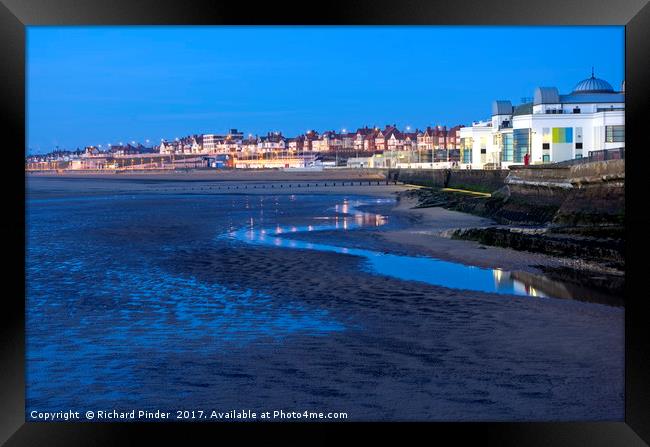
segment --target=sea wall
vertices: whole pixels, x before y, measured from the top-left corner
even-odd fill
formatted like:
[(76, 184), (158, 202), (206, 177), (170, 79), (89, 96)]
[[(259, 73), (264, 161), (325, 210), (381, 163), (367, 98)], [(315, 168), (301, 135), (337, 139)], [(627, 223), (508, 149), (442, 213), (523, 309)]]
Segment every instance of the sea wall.
[(406, 183), (437, 188), (450, 188), (465, 189), (492, 193), (490, 198), (477, 198), (460, 194), (451, 195), (437, 189), (422, 192), (421, 199), (423, 206), (434, 206), (445, 203), (447, 207), (492, 218), (502, 224), (546, 225), (558, 227), (578, 227), (581, 233), (589, 226), (589, 231), (597, 232), (596, 227), (609, 226), (622, 226), (625, 207), (625, 159), (577, 163), (571, 165), (549, 164), (545, 165), (513, 166), (508, 170), (433, 170), (395, 169), (387, 171), (387, 179)]
[(599, 271), (622, 272), (625, 267), (625, 163), (623, 159), (580, 163), (567, 166), (550, 165), (540, 166), (518, 166), (511, 169), (501, 188), (493, 192), (490, 197), (480, 197), (437, 190), (419, 190), (422, 206), (442, 206), (491, 218), (503, 227), (475, 228), (455, 231), (451, 237), (477, 241), (483, 244), (572, 258), (589, 265), (593, 268), (597, 264)]
[(570, 167), (557, 167), (550, 165), (535, 165), (531, 166), (512, 166), (504, 182), (504, 186), (492, 194), (497, 209), (494, 218), (503, 223), (530, 224), (537, 225), (551, 222), (559, 209), (570, 194), (573, 187), (569, 181)]
[(509, 170), (463, 170), (441, 169), (390, 169), (387, 175), (389, 179), (420, 186), (443, 188), (451, 188), (466, 189), (484, 192), (492, 192), (504, 186), (504, 180), (509, 175)]
[[(500, 211), (501, 216), (507, 220), (518, 222), (529, 220), (540, 223), (549, 222), (557, 226), (622, 225), (625, 205), (625, 160), (609, 160), (577, 164), (570, 166), (541, 166), (513, 167), (505, 181), (504, 187), (496, 193), (495, 197), (504, 199), (504, 204)], [(526, 219), (522, 211), (531, 215), (532, 219)]]
[(560, 207), (553, 221), (558, 224), (575, 225), (623, 225), (625, 212), (625, 160), (608, 160), (572, 166), (569, 181), (573, 187), (570, 194)]

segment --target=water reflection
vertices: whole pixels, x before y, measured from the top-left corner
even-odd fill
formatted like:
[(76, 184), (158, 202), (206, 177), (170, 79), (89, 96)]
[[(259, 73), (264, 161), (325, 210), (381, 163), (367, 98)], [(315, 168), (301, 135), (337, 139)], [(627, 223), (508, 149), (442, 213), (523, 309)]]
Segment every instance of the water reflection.
[(363, 257), (366, 261), (365, 268), (373, 273), (405, 280), (417, 281), (443, 287), (537, 297), (550, 297), (528, 282), (515, 278), (511, 272), (498, 269), (488, 269), (426, 257), (398, 255), (363, 249), (342, 247), (327, 244), (315, 243), (278, 237), (286, 232), (294, 233), (333, 230), (341, 230), (345, 231), (367, 227), (378, 227), (387, 223), (387, 217), (379, 214), (360, 211), (358, 206), (391, 202), (391, 200), (379, 199), (372, 201), (353, 201), (345, 200), (333, 207), (334, 216), (315, 217), (315, 220), (326, 222), (318, 225), (291, 226), (283, 227), (278, 224), (274, 229), (262, 228), (256, 229), (252, 227), (229, 232), (228, 237), (251, 244), (268, 245), (284, 248), (306, 249), (345, 254)]
[(521, 295), (526, 295), (536, 297), (547, 297), (549, 296), (530, 284), (526, 283), (514, 278), (512, 273), (508, 271), (504, 271), (501, 269), (494, 269), (492, 272), (494, 280), (495, 288), (499, 290), (512, 290), (514, 294)]
[[(347, 330), (346, 321), (325, 309), (243, 288), (229, 289), (207, 274), (200, 274), (204, 260), (187, 255), (207, 240), (195, 241), (194, 236), (203, 234), (206, 223), (214, 221), (214, 213), (204, 213), (189, 225), (195, 204), (180, 198), (167, 204), (155, 200), (132, 204), (130, 197), (113, 197), (113, 202), (103, 203), (94, 196), (86, 200), (74, 199), (68, 203), (27, 203), (26, 289), (26, 404), (28, 409), (62, 410), (119, 406), (134, 407), (153, 405), (169, 409), (179, 402), (169, 403), (166, 399), (202, 399), (204, 394), (219, 396), (233, 378), (220, 382), (220, 371), (237, 368), (237, 360), (215, 368), (216, 359), (254, 347), (283, 345), (287, 339), (308, 335), (321, 337)], [(244, 227), (251, 238), (258, 234), (260, 219), (226, 215), (230, 202), (215, 202), (223, 231)], [(255, 367), (241, 367), (241, 386)], [(151, 222), (154, 215), (161, 220), (144, 230), (142, 222)], [(187, 236), (177, 228), (187, 227), (196, 229)], [(174, 260), (175, 268), (169, 268), (170, 259)]]

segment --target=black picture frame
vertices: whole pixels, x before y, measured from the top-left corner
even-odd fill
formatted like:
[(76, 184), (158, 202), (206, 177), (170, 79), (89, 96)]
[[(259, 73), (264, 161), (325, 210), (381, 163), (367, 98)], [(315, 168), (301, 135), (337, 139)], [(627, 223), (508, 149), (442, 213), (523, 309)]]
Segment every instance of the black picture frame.
[[(316, 436), (325, 442), (341, 428), (361, 428), (374, 435), (384, 436), (389, 430), (404, 435), (414, 430), (434, 441), (450, 435), (457, 442), (472, 440), (504, 446), (587, 445), (591, 446), (644, 445), (650, 440), (650, 361), (647, 346), (649, 319), (643, 282), (646, 260), (648, 219), (644, 214), (648, 185), (645, 178), (650, 150), (644, 146), (644, 114), (650, 107), (650, 7), (647, 0), (550, 0), (531, 2), (512, 0), (493, 2), (458, 0), (451, 2), (418, 0), (329, 2), (310, 6), (307, 2), (284, 6), (275, 2), (252, 4), (242, 2), (216, 3), (207, 1), (129, 0), (0, 0), (0, 47), (2, 51), (0, 84), (2, 115), (5, 126), (3, 152), (5, 175), (9, 171), (10, 186), (5, 189), (5, 211), (2, 223), (8, 262), (4, 270), (7, 277), (4, 298), (0, 312), (0, 441), (12, 445), (135, 445), (150, 437), (187, 444), (190, 437), (234, 435), (243, 437), (253, 432), (273, 433), (284, 428), (284, 442)], [(25, 246), (24, 170), (25, 142), (25, 27), (31, 25), (136, 25), (174, 24), (287, 25), (572, 25), (625, 25), (626, 46), (625, 53), (627, 163), (626, 264), (625, 324), (626, 328), (626, 394), (625, 422), (492, 423), (344, 424), (254, 424), (118, 423), (47, 423), (25, 422), (24, 254)]]

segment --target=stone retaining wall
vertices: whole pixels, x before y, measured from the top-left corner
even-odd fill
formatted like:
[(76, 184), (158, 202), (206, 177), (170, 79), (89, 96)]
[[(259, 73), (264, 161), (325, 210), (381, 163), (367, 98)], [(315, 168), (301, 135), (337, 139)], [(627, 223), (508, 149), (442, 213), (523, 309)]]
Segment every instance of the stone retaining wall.
[(608, 160), (578, 164), (570, 166), (533, 166), (512, 168), (510, 174), (505, 181), (505, 187), (496, 194), (504, 198), (504, 205), (501, 212), (507, 214), (508, 210), (520, 212), (522, 207), (532, 209), (543, 208), (546, 214), (553, 210), (552, 224), (580, 226), (598, 225), (623, 225), (625, 202), (625, 160)]
[(510, 171), (506, 170), (463, 170), (441, 169), (392, 169), (387, 172), (389, 179), (411, 184), (430, 187), (467, 189), (484, 192), (490, 192), (495, 191), (504, 186), (504, 181)]

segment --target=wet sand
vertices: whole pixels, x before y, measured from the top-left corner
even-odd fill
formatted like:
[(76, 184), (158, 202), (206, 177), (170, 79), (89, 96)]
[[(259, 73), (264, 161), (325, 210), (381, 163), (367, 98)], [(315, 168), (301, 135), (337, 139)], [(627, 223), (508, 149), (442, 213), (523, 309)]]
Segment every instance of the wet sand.
[(394, 197), (395, 193), (408, 190), (411, 186), (391, 184), (387, 184), (384, 178), (375, 174), (367, 174), (345, 171), (335, 174), (328, 171), (312, 173), (285, 173), (278, 171), (247, 171), (240, 174), (217, 174), (207, 177), (198, 174), (187, 177), (179, 174), (165, 175), (150, 174), (143, 176), (131, 175), (122, 177), (105, 175), (99, 176), (85, 175), (55, 176), (33, 175), (27, 176), (28, 194), (32, 197), (39, 197), (74, 194), (80, 195), (93, 194), (121, 194), (136, 193), (159, 194), (249, 194), (253, 195), (322, 194), (351, 194), (382, 197)]
[[(342, 405), (363, 420), (579, 420), (622, 419), (623, 380), (623, 311), (618, 308), (566, 300), (529, 298), (447, 288), (373, 274), (365, 270), (359, 257), (305, 250), (281, 249), (236, 244), (219, 250), (195, 250), (176, 256), (168, 268), (197, 278), (214, 280), (234, 290), (255, 288), (267, 295), (300, 302), (321, 309), (345, 324), (348, 330), (315, 340), (306, 340), (308, 353), (289, 343), (278, 348), (269, 368), (259, 368), (257, 379), (270, 391), (277, 382), (290, 383), (283, 397), (267, 392), (268, 398), (298, 402), (347, 402)], [(350, 231), (343, 237), (352, 244), (370, 245), (363, 235), (371, 232)], [(312, 239), (339, 243), (344, 240), (326, 231)], [(291, 376), (279, 380), (273, 373), (277, 367)], [(393, 247), (377, 241), (376, 248), (393, 252)], [(252, 392), (256, 387), (251, 383), (242, 390)], [(315, 386), (319, 389), (317, 398), (309, 391)], [(255, 402), (254, 397), (243, 397), (244, 401)]]
[[(63, 270), (55, 277), (42, 278), (42, 308), (47, 310), (52, 288), (60, 282), (69, 297), (65, 307), (55, 302), (49, 314), (31, 315), (30, 335), (48, 350), (48, 336), (60, 344), (67, 340), (72, 345), (52, 367), (29, 366), (46, 377), (54, 371), (75, 382), (74, 403), (95, 397), (95, 403), (110, 405), (117, 390), (125, 403), (131, 400), (146, 408), (175, 407), (181, 399), (185, 407), (348, 411), (352, 420), (622, 420), (624, 415), (624, 309), (569, 300), (536, 298), (454, 289), (369, 273), (360, 257), (309, 250), (256, 246), (217, 238), (231, 227), (243, 227), (252, 217), (264, 217), (266, 224), (292, 225), (313, 220), (348, 195), (392, 197), (405, 186), (319, 186), (312, 189), (275, 188), (258, 191), (251, 183), (230, 183), (239, 189), (216, 189), (208, 182), (199, 190), (196, 183), (91, 180), (31, 179), (29, 197), (45, 198), (40, 225), (41, 249), (50, 247), (65, 259), (57, 263), (50, 253), (41, 254), (32, 275), (43, 274), (43, 261)], [(489, 224), (480, 218), (438, 208), (413, 210), (410, 203), (402, 200), (395, 209), (381, 208), (390, 223), (383, 228), (327, 232), (302, 237), (395, 253), (424, 254), (476, 265), (528, 268), (553, 259), (502, 249), (481, 249), (478, 244), (435, 236), (448, 228)], [(110, 195), (112, 200), (73, 201), (57, 210), (58, 197)], [(30, 394), (29, 405), (47, 407), (47, 390)], [(223, 286), (234, 299), (223, 303), (210, 290)], [(59, 397), (70, 391), (56, 377), (41, 383), (60, 388)], [(117, 282), (107, 275), (106, 261), (111, 261), (110, 269), (124, 272)], [(50, 236), (54, 224), (74, 231), (60, 231), (62, 241)], [(291, 195), (316, 194), (319, 198), (291, 199)], [(139, 271), (145, 285), (133, 281), (133, 271)], [(127, 351), (114, 367), (116, 349)], [(325, 321), (307, 324), (309, 315), (316, 315)], [(86, 265), (67, 258), (85, 255)], [(134, 334), (152, 340), (144, 346)], [(106, 401), (102, 401), (96, 390), (105, 390)], [(78, 341), (90, 333), (90, 344)], [(224, 345), (225, 333), (235, 341)], [(79, 355), (71, 362), (70, 351)], [(232, 312), (240, 306), (247, 312)]]
[(519, 270), (540, 273), (538, 266), (556, 267), (571, 264), (569, 261), (545, 255), (487, 246), (472, 241), (452, 240), (444, 233), (454, 229), (489, 226), (495, 224), (491, 220), (439, 207), (431, 208), (416, 208), (417, 200), (401, 193), (417, 187), (410, 185), (388, 184), (383, 180), (372, 178), (378, 174), (367, 171), (342, 170), (310, 173), (273, 171), (228, 171), (161, 174), (129, 174), (124, 176), (104, 174), (29, 175), (27, 179), (29, 196), (33, 198), (64, 196), (71, 194), (85, 195), (94, 194), (166, 194), (275, 195), (310, 194), (323, 195), (354, 195), (398, 199), (397, 204), (391, 212), (408, 220), (408, 228), (374, 233), (358, 232), (350, 234), (349, 243), (360, 246), (372, 239), (379, 239), (394, 251), (409, 255), (426, 256), (488, 268), (498, 267), (507, 270)]
[(417, 254), (488, 268), (500, 268), (504, 270), (522, 270), (532, 272), (541, 272), (536, 266), (558, 266), (567, 264), (566, 260), (535, 253), (512, 250), (504, 248), (487, 246), (472, 241), (458, 240), (452, 240), (449, 236), (451, 230), (458, 229), (490, 226), (495, 224), (492, 220), (439, 207), (427, 208), (415, 208), (418, 200), (402, 196), (393, 212), (408, 215), (411, 219), (411, 225), (405, 229), (384, 232), (380, 235), (387, 241), (407, 247)]
[(103, 171), (88, 172), (88, 171), (35, 172), (27, 174), (29, 178), (72, 179), (96, 179), (127, 181), (136, 180), (193, 182), (198, 181), (218, 182), (233, 181), (247, 181), (251, 182), (264, 181), (328, 180), (350, 180), (367, 179), (382, 180), (386, 177), (380, 170), (364, 169), (354, 169), (338, 168), (319, 171), (290, 171), (261, 169), (257, 170), (235, 169), (216, 169), (210, 170), (206, 169), (165, 171), (128, 171), (116, 173), (111, 171), (107, 172)]

